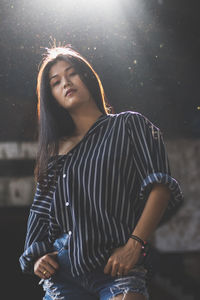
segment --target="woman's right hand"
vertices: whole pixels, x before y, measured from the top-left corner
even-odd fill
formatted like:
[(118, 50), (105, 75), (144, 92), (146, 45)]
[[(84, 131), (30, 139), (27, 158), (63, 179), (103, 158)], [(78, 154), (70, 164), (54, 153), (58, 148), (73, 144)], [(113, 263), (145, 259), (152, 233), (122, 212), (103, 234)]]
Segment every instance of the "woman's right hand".
[(57, 253), (57, 250), (56, 252), (48, 253), (41, 257), (35, 262), (34, 267), (34, 273), (42, 279), (47, 279), (53, 275), (59, 267), (59, 266), (56, 260), (58, 251)]

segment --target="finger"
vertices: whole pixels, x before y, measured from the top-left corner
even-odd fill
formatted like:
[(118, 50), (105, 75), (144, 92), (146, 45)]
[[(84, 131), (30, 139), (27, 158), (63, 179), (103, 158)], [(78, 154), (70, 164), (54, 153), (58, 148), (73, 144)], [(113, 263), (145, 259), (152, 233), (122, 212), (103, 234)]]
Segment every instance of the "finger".
[[(46, 278), (50, 278), (53, 274), (49, 273), (47, 270), (43, 270), (45, 271), (42, 271), (43, 276)], [(55, 273), (55, 272), (54, 271), (54, 273)]]
[(59, 264), (57, 262), (55, 258), (57, 256), (53, 255), (47, 255), (45, 259), (45, 263), (46, 262), (52, 267), (56, 270), (59, 268)]
[(35, 276), (36, 275), (41, 278), (42, 278), (40, 272), (36, 270), (34, 272)]
[(52, 268), (51, 269), (46, 266), (47, 267), (40, 267), (39, 270), (40, 271), (46, 276), (50, 277), (51, 276), (55, 274), (56, 270)]
[(52, 267), (43, 259), (44, 260), (42, 260), (36, 265), (35, 270), (35, 271), (46, 272), (50, 273), (52, 275), (55, 271), (56, 270)]
[(111, 277), (112, 276), (116, 276), (117, 274), (117, 272), (119, 265), (117, 262), (114, 262), (112, 265)]
[(52, 276), (47, 272), (49, 271), (44, 272), (46, 271), (39, 270), (38, 273), (39, 275), (38, 276), (43, 279), (47, 279)]
[[(44, 256), (43, 256), (40, 261), (40, 264), (48, 268), (49, 265), (50, 267), (51, 268), (55, 269), (55, 270), (59, 268), (59, 265), (56, 261), (54, 256), (54, 258), (48, 254)], [(48, 270), (50, 271), (49, 268)]]
[[(41, 273), (45, 271), (47, 271), (51, 277), (59, 267), (58, 263), (55, 261), (56, 257), (54, 256), (58, 253), (54, 252), (45, 255), (37, 260), (34, 265), (34, 273), (38, 276), (44, 279), (44, 278), (43, 274), (41, 277)], [(50, 257), (51, 256), (53, 257)]]
[(124, 275), (124, 267), (120, 265), (118, 268), (117, 273), (117, 275)]
[(48, 264), (50, 263), (44, 260), (40, 265), (39, 268), (40, 269), (43, 271), (47, 271), (51, 274), (54, 274), (56, 270), (51, 264)]
[(46, 278), (42, 271), (38, 270), (37, 270), (33, 272), (35, 273), (34, 274), (41, 278), (42, 279), (46, 279)]

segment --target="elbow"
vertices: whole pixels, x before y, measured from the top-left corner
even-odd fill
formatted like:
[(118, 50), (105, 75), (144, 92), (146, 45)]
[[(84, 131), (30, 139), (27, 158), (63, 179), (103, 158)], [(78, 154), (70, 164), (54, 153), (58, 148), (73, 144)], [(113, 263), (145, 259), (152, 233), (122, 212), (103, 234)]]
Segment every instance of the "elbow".
[(164, 200), (163, 201), (168, 203), (170, 201), (171, 197), (171, 191), (167, 185), (162, 183), (154, 183), (152, 188), (152, 192), (153, 192), (160, 195), (159, 199), (160, 198)]

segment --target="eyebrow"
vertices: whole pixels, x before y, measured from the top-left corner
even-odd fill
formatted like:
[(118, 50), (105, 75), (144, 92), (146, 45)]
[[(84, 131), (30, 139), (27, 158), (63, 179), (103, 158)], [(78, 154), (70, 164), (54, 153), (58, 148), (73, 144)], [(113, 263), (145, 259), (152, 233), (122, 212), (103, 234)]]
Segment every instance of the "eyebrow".
[[(56, 74), (52, 76), (49, 78), (49, 82), (50, 81), (54, 78), (58, 76), (58, 74)], [(71, 69), (72, 68), (74, 67), (72, 66), (70, 66), (66, 68), (65, 71), (67, 71)]]

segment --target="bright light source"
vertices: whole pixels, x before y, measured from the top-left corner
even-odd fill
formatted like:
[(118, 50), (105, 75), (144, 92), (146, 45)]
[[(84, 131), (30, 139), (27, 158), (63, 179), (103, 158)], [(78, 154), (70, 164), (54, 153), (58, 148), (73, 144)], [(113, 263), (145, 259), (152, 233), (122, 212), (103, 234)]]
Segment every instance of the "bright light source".
[(67, 17), (75, 16), (78, 11), (84, 16), (84, 11), (90, 12), (92, 13), (94, 18), (95, 18), (95, 16), (99, 14), (99, 11), (106, 10), (104, 9), (109, 10), (113, 13), (115, 14), (119, 7), (119, 4), (120, 0), (69, 0), (38, 0), (34, 0), (30, 5), (33, 9), (39, 11), (37, 12), (46, 10), (46, 13), (54, 12), (62, 14), (64, 13)]

